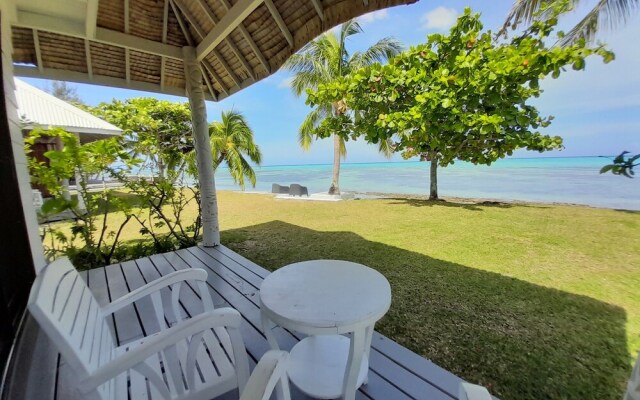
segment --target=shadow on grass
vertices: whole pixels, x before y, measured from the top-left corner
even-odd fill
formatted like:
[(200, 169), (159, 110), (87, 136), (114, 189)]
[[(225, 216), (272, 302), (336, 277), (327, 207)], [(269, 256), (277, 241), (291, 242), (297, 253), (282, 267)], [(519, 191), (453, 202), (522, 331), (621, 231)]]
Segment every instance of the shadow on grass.
[(473, 211), (483, 211), (483, 208), (511, 208), (515, 206), (520, 207), (529, 207), (542, 208), (544, 207), (527, 204), (502, 202), (485, 200), (472, 203), (463, 202), (459, 202), (455, 200), (433, 200), (418, 198), (406, 197), (393, 197), (391, 198), (385, 198), (385, 200), (389, 200), (391, 204), (397, 204), (408, 205), (416, 207), (443, 207), (460, 208)]
[(625, 330), (626, 314), (624, 309), (583, 296), (568, 293), (500, 275), (433, 258), (426, 255), (367, 240), (351, 232), (320, 232), (278, 221), (222, 232), (222, 238), (225, 245), (270, 270), (298, 261), (323, 258), (348, 260), (365, 264), (383, 273), (391, 283), (393, 299), (390, 311), (376, 326), (377, 330), (467, 380), (485, 385), (497, 396), (506, 399), (620, 399), (631, 370)]

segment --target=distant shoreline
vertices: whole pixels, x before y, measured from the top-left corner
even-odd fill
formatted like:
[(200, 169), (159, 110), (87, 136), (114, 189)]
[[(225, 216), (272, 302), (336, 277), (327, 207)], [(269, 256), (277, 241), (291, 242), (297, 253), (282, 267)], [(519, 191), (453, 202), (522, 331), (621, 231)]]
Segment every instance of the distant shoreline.
[[(530, 206), (561, 206), (578, 207), (600, 209), (607, 209), (617, 211), (622, 211), (636, 213), (640, 213), (640, 210), (627, 209), (592, 205), (578, 203), (551, 201), (552, 202), (509, 199), (483, 198), (477, 197), (466, 197), (448, 196), (444, 195), (438, 200), (444, 203), (455, 204), (485, 206), (513, 205)], [(429, 201), (429, 195), (398, 193), (368, 192), (358, 192), (346, 191), (342, 194), (353, 194), (354, 198), (344, 199), (348, 201), (392, 199), (401, 199), (425, 201)], [(266, 191), (249, 191), (222, 189), (217, 192), (227, 192), (247, 194), (268, 195), (276, 196), (276, 194)]]
[[(589, 158), (598, 158), (613, 159), (617, 155), (582, 155), (580, 156), (551, 156), (529, 157), (511, 157), (498, 160), (495, 162), (499, 162), (513, 160), (531, 160), (544, 159), (546, 160), (551, 159), (566, 159)], [(379, 161), (357, 162), (348, 162), (342, 161), (340, 165), (351, 165), (374, 164), (403, 164), (423, 162), (418, 160), (403, 160), (401, 161)], [(264, 168), (269, 167), (293, 167), (316, 166), (332, 166), (333, 164), (329, 162), (325, 163), (294, 164), (280, 164), (258, 165), (252, 165), (252, 167)], [(227, 167), (221, 165), (220, 169), (226, 169)], [(457, 162), (463, 162), (462, 160)]]

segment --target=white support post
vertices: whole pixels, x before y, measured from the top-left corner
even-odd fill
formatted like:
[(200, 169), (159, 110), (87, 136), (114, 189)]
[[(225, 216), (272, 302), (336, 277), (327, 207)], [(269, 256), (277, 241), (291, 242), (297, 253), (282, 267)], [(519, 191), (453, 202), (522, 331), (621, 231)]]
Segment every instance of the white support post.
[(196, 49), (186, 45), (183, 49), (185, 76), (185, 80), (192, 116), (193, 133), (196, 151), (196, 159), (201, 196), (201, 216), (203, 231), (203, 246), (208, 247), (213, 247), (220, 244), (220, 236), (218, 218), (217, 200), (215, 187), (213, 162), (209, 137), (204, 93), (202, 83), (203, 78), (199, 63), (196, 57)]

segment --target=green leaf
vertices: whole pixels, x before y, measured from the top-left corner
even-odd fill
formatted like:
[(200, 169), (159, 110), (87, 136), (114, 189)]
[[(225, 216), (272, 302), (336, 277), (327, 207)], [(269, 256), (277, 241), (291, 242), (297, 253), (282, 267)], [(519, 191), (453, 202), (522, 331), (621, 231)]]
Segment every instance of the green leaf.
[(616, 165), (604, 165), (600, 170), (600, 174), (602, 174), (611, 171), (615, 166)]

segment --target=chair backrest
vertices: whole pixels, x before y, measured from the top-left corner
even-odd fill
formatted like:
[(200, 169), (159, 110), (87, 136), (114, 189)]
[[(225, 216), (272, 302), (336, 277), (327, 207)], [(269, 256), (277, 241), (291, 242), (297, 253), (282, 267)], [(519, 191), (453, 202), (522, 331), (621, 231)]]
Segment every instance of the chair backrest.
[(112, 359), (115, 346), (115, 341), (100, 306), (83, 279), (68, 259), (64, 257), (54, 261), (42, 270), (36, 278), (31, 291), (28, 306), (30, 312), (60, 352), (64, 360), (71, 366), (75, 373), (80, 374), (79, 379), (83, 379), (90, 375), (99, 367)]
[(628, 381), (627, 390), (624, 399), (627, 400), (640, 400), (640, 352), (639, 354), (634, 367), (632, 373), (630, 380)]

